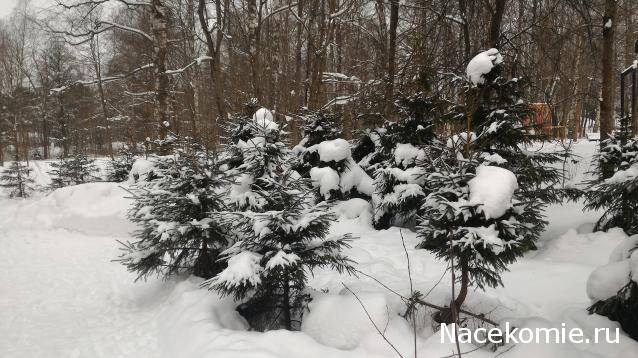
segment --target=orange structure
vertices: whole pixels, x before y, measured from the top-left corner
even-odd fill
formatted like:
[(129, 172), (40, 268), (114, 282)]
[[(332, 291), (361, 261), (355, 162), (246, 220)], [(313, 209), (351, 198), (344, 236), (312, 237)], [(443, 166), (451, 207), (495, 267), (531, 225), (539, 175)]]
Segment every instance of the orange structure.
[(525, 126), (531, 126), (536, 130), (542, 130), (545, 135), (556, 138), (564, 138), (565, 134), (565, 126), (559, 121), (555, 119), (552, 109), (548, 103), (533, 103), (529, 105), (533, 112), (531, 120), (528, 116), (524, 121)]

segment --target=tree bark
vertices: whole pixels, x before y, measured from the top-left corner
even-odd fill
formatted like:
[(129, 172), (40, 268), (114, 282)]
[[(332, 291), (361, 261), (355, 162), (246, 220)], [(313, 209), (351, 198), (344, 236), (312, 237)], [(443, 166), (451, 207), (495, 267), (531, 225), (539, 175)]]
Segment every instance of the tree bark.
[(107, 152), (112, 161), (114, 158), (111, 129), (109, 122), (108, 112), (105, 95), (104, 88), (102, 81), (101, 71), (101, 67), (99, 51), (99, 43), (96, 36), (95, 42), (91, 40), (91, 52), (94, 68), (96, 74), (98, 93), (100, 102), (100, 106), (102, 111), (102, 117), (106, 129), (107, 139), (107, 146), (108, 144)]
[(387, 74), (387, 80), (385, 93), (386, 107), (386, 115), (390, 114), (392, 109), (394, 89), (395, 71), (396, 45), (399, 10), (399, 0), (390, 0), (390, 12), (389, 35), (388, 57)]
[[(161, 0), (152, 0), (152, 8), (153, 12), (152, 17), (151, 24), (153, 40), (153, 54), (155, 77), (155, 83), (154, 87), (156, 105), (155, 103), (154, 114), (156, 122), (159, 127), (160, 140), (166, 138), (170, 123), (168, 109), (168, 94), (169, 80), (166, 74), (166, 63), (168, 43), (167, 14), (167, 9)], [(167, 148), (160, 148), (160, 152), (164, 152)]]
[(463, 57), (464, 63), (470, 60), (471, 50), (471, 41), (469, 27), (469, 19), (467, 15), (467, 5), (466, 0), (458, 0), (458, 4), (462, 22), (460, 26), (463, 34), (463, 40), (464, 48)]
[[(224, 101), (224, 92), (223, 77), (220, 60), (221, 59), (220, 48), (221, 42), (223, 38), (221, 31), (217, 32), (216, 40), (213, 38), (207, 24), (207, 18), (205, 4), (205, 0), (199, 0), (198, 11), (197, 9), (200, 26), (205, 36), (208, 53), (212, 59), (210, 63), (210, 76), (213, 83), (214, 91), (214, 98), (218, 113), (218, 117), (214, 120), (213, 127), (213, 139), (214, 145), (217, 145), (219, 140), (219, 119), (224, 120), (228, 117)], [(217, 24), (221, 23), (220, 19), (221, 15), (221, 0), (216, 0)]]
[[(600, 139), (601, 147), (604, 140), (610, 138), (614, 128), (614, 90), (616, 83), (614, 73), (615, 50), (614, 48), (617, 6), (616, 0), (605, 0), (605, 5), (603, 19), (603, 40), (601, 58), (602, 56), (601, 77), (602, 84), (601, 89), (600, 114)], [(603, 177), (608, 177), (612, 175), (611, 171), (614, 170), (608, 165), (603, 165)]]
[(499, 44), (500, 34), (501, 25), (504, 13), (507, 0), (496, 0), (490, 23), (490, 41), (489, 45), (494, 48), (497, 48)]
[(260, 62), (258, 50), (259, 22), (257, 0), (248, 0), (248, 12), (247, 16), (249, 40), (249, 49), (252, 78), (253, 97), (260, 101), (262, 100), (261, 96), (260, 71)]

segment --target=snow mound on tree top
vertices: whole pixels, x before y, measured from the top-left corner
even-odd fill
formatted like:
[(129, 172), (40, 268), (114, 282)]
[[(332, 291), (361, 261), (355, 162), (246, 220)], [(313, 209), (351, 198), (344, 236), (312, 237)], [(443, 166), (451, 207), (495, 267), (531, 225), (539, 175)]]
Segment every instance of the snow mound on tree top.
[(426, 154), (424, 150), (417, 148), (411, 144), (403, 144), (399, 143), (395, 148), (394, 155), (395, 163), (402, 165), (406, 167), (410, 165), (416, 161), (425, 159)]
[(469, 201), (473, 204), (482, 204), (479, 208), (484, 214), (487, 219), (501, 217), (511, 206), (512, 197), (515, 191), (518, 187), (516, 176), (510, 171), (506, 169), (494, 166), (480, 165), (476, 170), (476, 176), (469, 181), (470, 196)]
[(496, 48), (492, 48), (488, 50), (480, 53), (473, 58), (467, 65), (466, 72), (468, 80), (474, 85), (483, 84), (485, 80), (484, 75), (488, 74), (495, 66), (503, 62), (503, 57)]
[(587, 296), (593, 301), (601, 301), (616, 295), (617, 292), (629, 282), (632, 266), (630, 260), (625, 260), (604, 265), (598, 268), (591, 274), (587, 281)]
[(337, 162), (351, 157), (351, 150), (350, 145), (347, 140), (341, 139), (337, 139), (331, 140), (324, 141), (320, 143), (307, 148), (308, 152), (318, 152), (321, 161), (326, 162), (334, 161)]
[(261, 128), (268, 130), (278, 130), (279, 128), (278, 124), (274, 121), (274, 117), (271, 111), (265, 108), (259, 108), (253, 116), (253, 120), (255, 124)]
[[(638, 261), (638, 235), (633, 235), (621, 241), (618, 245), (612, 252), (610, 255), (609, 260), (610, 263), (625, 260), (629, 258), (634, 258)], [(621, 231), (622, 233), (621, 229), (615, 229)]]
[(129, 173), (129, 177), (128, 182), (130, 183), (134, 183), (145, 179), (149, 172), (150, 172), (155, 168), (156, 164), (155, 162), (147, 159), (140, 158), (135, 160), (133, 164)]
[(130, 195), (116, 183), (104, 182), (97, 182), (59, 188), (48, 195), (29, 202), (19, 207), (9, 220), (11, 224), (19, 227), (30, 228), (36, 226), (40, 228), (53, 229), (59, 228), (97, 235), (114, 235), (126, 236), (136, 228), (126, 217), (127, 212), (131, 203)]
[(313, 183), (313, 187), (320, 187), (320, 195), (328, 195), (331, 190), (335, 190), (339, 189), (339, 185), (340, 179), (339, 175), (336, 171), (329, 167), (313, 167), (310, 171), (310, 177)]
[(610, 184), (619, 184), (623, 183), (627, 181), (635, 180), (638, 175), (638, 165), (633, 165), (625, 170), (620, 170), (614, 173), (612, 177), (605, 179), (605, 183)]
[(374, 183), (372, 178), (352, 159), (351, 152), (350, 143), (343, 139), (336, 139), (322, 142), (307, 148), (307, 152), (317, 152), (322, 162), (327, 163), (332, 161), (345, 163), (345, 169), (340, 173), (329, 167), (313, 167), (310, 172), (314, 187), (320, 187), (320, 194), (327, 196), (331, 190), (341, 189), (344, 193), (354, 188), (361, 193), (371, 196), (374, 191)]
[(352, 158), (348, 158), (348, 162), (347, 165), (348, 169), (341, 173), (341, 179), (340, 184), (343, 190), (348, 190), (355, 188), (361, 193), (371, 196), (374, 192), (374, 181)]
[(210, 284), (208, 285), (222, 284), (228, 287), (240, 286), (246, 284), (257, 285), (262, 281), (260, 276), (262, 269), (259, 262), (263, 256), (249, 251), (244, 251), (232, 256), (228, 261), (228, 266), (218, 275), (205, 283)]
[(621, 241), (610, 255), (608, 264), (599, 267), (592, 272), (587, 281), (587, 294), (592, 301), (601, 301), (609, 298), (613, 296), (631, 280), (638, 283), (638, 235), (634, 235)]

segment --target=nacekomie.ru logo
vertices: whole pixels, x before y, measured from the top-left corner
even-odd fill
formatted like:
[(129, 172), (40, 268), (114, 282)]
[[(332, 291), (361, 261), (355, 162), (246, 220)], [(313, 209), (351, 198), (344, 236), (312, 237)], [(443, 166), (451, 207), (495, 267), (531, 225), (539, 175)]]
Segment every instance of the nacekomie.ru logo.
[(573, 328), (567, 329), (564, 322), (560, 328), (548, 328), (544, 327), (530, 328), (523, 328), (511, 327), (510, 323), (506, 322), (504, 327), (494, 327), (489, 329), (484, 327), (472, 329), (451, 324), (442, 323), (440, 328), (441, 343), (451, 342), (455, 343), (458, 337), (459, 343), (480, 344), (484, 344), (491, 343), (495, 344), (540, 343), (557, 343), (559, 344), (570, 343), (580, 344), (585, 343), (620, 343), (619, 339), (620, 333), (619, 328), (596, 328), (592, 339), (588, 338), (580, 328)]

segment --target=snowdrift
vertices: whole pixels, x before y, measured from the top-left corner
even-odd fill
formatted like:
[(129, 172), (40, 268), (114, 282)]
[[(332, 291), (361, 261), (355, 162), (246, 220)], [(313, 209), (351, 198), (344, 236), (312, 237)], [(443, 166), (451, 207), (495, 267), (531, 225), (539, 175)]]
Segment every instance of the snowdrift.
[(129, 222), (125, 215), (132, 200), (125, 198), (131, 195), (116, 183), (102, 182), (98, 182), (60, 188), (45, 196), (21, 203), (17, 207), (15, 212), (2, 224), (16, 228), (63, 229), (82, 232), (87, 234), (109, 236), (127, 236), (135, 229), (135, 225)]

